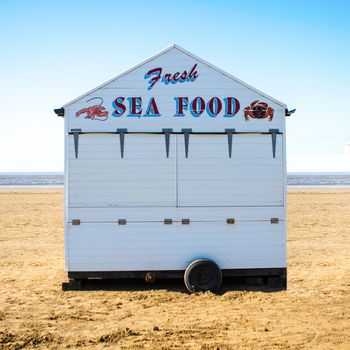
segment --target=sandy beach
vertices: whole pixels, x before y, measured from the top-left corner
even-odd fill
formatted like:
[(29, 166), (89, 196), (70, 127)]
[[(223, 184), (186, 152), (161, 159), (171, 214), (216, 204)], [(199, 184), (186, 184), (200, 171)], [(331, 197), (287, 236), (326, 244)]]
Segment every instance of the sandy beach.
[(61, 282), (67, 280), (63, 259), (63, 190), (24, 190), (0, 190), (0, 262), (1, 266), (0, 315), (0, 349), (38, 348), (48, 349), (73, 348), (79, 347), (90, 349), (114, 348), (135, 349), (139, 348), (166, 349), (350, 349), (350, 190), (340, 189), (288, 190), (288, 291), (274, 291), (238, 286), (229, 281), (224, 281), (222, 292), (218, 295), (209, 293), (190, 295), (186, 292), (182, 281), (160, 281), (151, 287), (142, 281), (124, 281), (92, 285), (88, 290), (61, 292)]

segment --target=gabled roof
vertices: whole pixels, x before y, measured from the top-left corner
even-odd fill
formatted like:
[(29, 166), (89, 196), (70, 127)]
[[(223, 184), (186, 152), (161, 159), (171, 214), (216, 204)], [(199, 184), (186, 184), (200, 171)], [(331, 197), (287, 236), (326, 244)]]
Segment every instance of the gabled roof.
[(79, 100), (104, 87), (125, 75), (147, 63), (171, 50), (176, 49), (189, 56), (195, 60), (222, 74), (240, 84), (253, 91), (259, 95), (265, 98), (270, 100), (286, 109), (287, 107), (285, 104), (277, 100), (255, 88), (242, 81), (230, 74), (217, 67), (195, 55), (189, 52), (176, 44), (172, 44), (172, 45), (166, 48), (154, 55), (134, 66), (124, 71), (115, 77), (102, 84), (80, 96), (69, 102), (62, 107), (64, 108)]

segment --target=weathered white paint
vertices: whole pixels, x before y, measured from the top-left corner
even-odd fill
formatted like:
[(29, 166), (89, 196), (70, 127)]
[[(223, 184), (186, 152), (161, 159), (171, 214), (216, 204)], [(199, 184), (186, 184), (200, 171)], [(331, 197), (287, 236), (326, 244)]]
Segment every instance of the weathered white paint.
[[(174, 47), (148, 62), (115, 79), (108, 84), (83, 96), (69, 104), (65, 108), (68, 129), (80, 128), (84, 131), (114, 131), (118, 128), (127, 128), (131, 131), (161, 131), (162, 127), (172, 128), (176, 131), (181, 131), (182, 128), (192, 127), (193, 131), (206, 131), (211, 132), (222, 131), (226, 128), (235, 128), (241, 131), (267, 131), (271, 128), (284, 129), (285, 105), (269, 97), (255, 89), (244, 85), (235, 78), (223, 72), (192, 55), (186, 53), (178, 47)], [(175, 103), (174, 98), (182, 96), (188, 97), (190, 101), (200, 95), (206, 101), (215, 96), (221, 99), (228, 97), (235, 97), (239, 99), (241, 106), (239, 113), (235, 117), (225, 118), (220, 115), (214, 118), (210, 117), (205, 111), (199, 118), (194, 118), (188, 110), (185, 117), (174, 117), (175, 111)], [(143, 109), (145, 109), (150, 98), (155, 97), (162, 117), (115, 117), (111, 116), (113, 111), (112, 102), (118, 96), (128, 97), (133, 96), (141, 97), (143, 102)], [(173, 72), (187, 70), (197, 63), (199, 78), (194, 82), (189, 82), (165, 85), (158, 82), (152, 89), (148, 90), (148, 80), (144, 79), (144, 75), (150, 68), (161, 67), (164, 72)], [(111, 114), (106, 121), (94, 121), (74, 116), (77, 111), (88, 106), (88, 100), (97, 96), (103, 98), (103, 104)], [(255, 100), (266, 101), (276, 111), (272, 121), (264, 120), (244, 120), (243, 109)]]
[(229, 159), (227, 135), (191, 135), (189, 145), (189, 157), (185, 158), (184, 135), (172, 135), (170, 139), (169, 159), (166, 156), (164, 135), (135, 134), (125, 135), (124, 158), (121, 158), (119, 138), (115, 135), (106, 135), (86, 134), (79, 137), (79, 157), (75, 159), (73, 136), (69, 135), (69, 207), (123, 207), (196, 206), (283, 205), (283, 189), (282, 136), (277, 136), (276, 158), (272, 157), (271, 135), (235, 135), (232, 147), (232, 157)]
[(270, 222), (270, 217), (279, 218), (282, 222), (284, 219), (283, 209), (281, 206), (271, 207), (264, 206), (260, 207), (207, 207), (204, 211), (202, 207), (194, 207), (190, 208), (184, 207), (160, 207), (156, 209), (152, 207), (146, 207), (141, 210), (137, 208), (70, 208), (67, 222), (71, 223), (73, 219), (79, 218), (82, 223), (117, 223), (117, 219), (125, 219), (129, 222), (163, 222), (165, 218), (171, 218), (175, 222), (181, 222), (181, 219), (188, 218), (190, 213), (191, 222), (226, 222), (226, 218), (235, 218), (236, 222), (262, 221), (266, 221)]
[(131, 223), (125, 226), (108, 223), (85, 223), (78, 226), (72, 226), (68, 223), (69, 233), (68, 242), (71, 253), (68, 260), (68, 266), (70, 271), (120, 271), (155, 270), (184, 270), (193, 259), (205, 257), (214, 260), (223, 269), (264, 267), (268, 268), (285, 266), (286, 262), (285, 251), (285, 238), (283, 232), (283, 223), (273, 225), (265, 221), (248, 221), (231, 225), (215, 222), (195, 222), (188, 225), (177, 223), (166, 225), (162, 223)]
[(68, 185), (69, 193), (69, 207), (100, 207), (117, 206), (121, 207), (136, 206), (140, 207), (147, 206), (176, 206), (176, 170), (175, 147), (171, 147), (169, 158), (166, 158), (164, 136), (154, 135), (126, 135), (124, 158), (121, 158), (119, 138), (115, 135), (81, 135), (79, 141), (79, 157), (75, 159), (73, 137), (70, 135), (69, 172), (70, 180)]
[[(66, 266), (69, 271), (183, 270), (195, 258), (206, 257), (214, 260), (223, 269), (286, 267), (286, 204), (285, 135), (285, 105), (178, 47), (173, 46), (97, 88), (65, 105), (65, 246)], [(221, 98), (234, 97), (240, 101), (241, 109), (235, 117), (226, 118), (220, 115), (214, 118), (205, 113), (196, 119), (188, 111), (185, 117), (174, 117), (175, 109), (174, 96), (202, 97), (207, 101), (214, 96)], [(155, 97), (162, 117), (111, 117), (113, 100), (119, 96), (140, 96), (146, 105), (150, 97)], [(158, 84), (150, 91), (144, 76), (148, 70), (160, 66), (167, 72), (183, 71), (192, 67), (196, 62), (199, 74), (197, 81), (165, 85)], [(101, 96), (109, 114), (106, 121), (92, 120), (74, 116), (77, 111), (89, 106), (88, 99)], [(243, 111), (254, 99), (265, 102), (274, 109), (273, 119), (245, 120)], [(195, 132), (207, 132), (205, 135), (191, 134), (189, 141), (189, 155), (185, 157), (184, 134), (171, 134), (169, 158), (166, 154), (164, 135), (147, 134), (160, 131), (164, 128), (171, 128), (178, 133), (184, 128), (191, 128)], [(252, 132), (248, 134), (233, 134), (232, 157), (229, 159), (227, 135), (210, 134), (224, 131), (228, 128), (235, 128), (237, 132)], [(119, 135), (114, 134), (117, 128), (127, 128), (129, 132), (145, 132), (144, 134), (125, 134), (124, 158), (121, 158)], [(73, 135), (67, 133), (76, 128), (95, 133), (80, 134), (78, 159), (75, 155)], [(277, 135), (276, 158), (272, 157), (272, 144), (269, 129), (279, 129), (281, 134)], [(82, 225), (72, 226), (72, 219), (80, 219)], [(163, 224), (164, 218), (172, 218), (173, 225)], [(235, 218), (235, 225), (226, 224), (226, 218)], [(192, 221), (188, 226), (180, 223), (185, 217)], [(118, 219), (127, 219), (127, 225), (117, 225)], [(271, 224), (270, 218), (279, 218), (279, 224)]]

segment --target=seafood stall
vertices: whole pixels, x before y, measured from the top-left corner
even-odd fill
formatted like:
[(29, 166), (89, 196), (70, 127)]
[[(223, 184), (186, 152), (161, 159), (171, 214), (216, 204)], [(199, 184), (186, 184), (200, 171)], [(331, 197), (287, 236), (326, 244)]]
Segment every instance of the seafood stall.
[(112, 79), (55, 110), (58, 116), (65, 117), (65, 264), (69, 280), (62, 288), (78, 289), (85, 280), (92, 278), (144, 278), (149, 284), (160, 278), (183, 278), (188, 291), (218, 290), (224, 276), (239, 276), (247, 279), (257, 278), (286, 287), (286, 176), (285, 117), (291, 114), (286, 105), (176, 45), (172, 45)]

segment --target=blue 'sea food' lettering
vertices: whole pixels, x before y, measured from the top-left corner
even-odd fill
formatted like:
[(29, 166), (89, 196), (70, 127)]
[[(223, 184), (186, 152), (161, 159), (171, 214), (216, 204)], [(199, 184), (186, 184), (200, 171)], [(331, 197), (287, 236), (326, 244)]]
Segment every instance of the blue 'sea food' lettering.
[[(188, 115), (191, 115), (196, 118), (200, 117), (205, 112), (209, 117), (214, 118), (218, 116), (221, 116), (226, 118), (233, 117), (237, 114), (240, 109), (240, 103), (235, 97), (226, 97), (222, 99), (218, 97), (213, 97), (206, 101), (202, 97), (198, 96), (192, 99), (188, 97), (175, 97), (175, 112), (174, 117), (184, 117)], [(122, 117), (127, 112), (126, 117), (160, 117), (161, 115), (158, 106), (154, 97), (150, 97), (150, 98), (145, 105), (141, 97), (126, 97), (119, 96), (112, 102), (113, 110), (112, 116), (117, 117)]]

